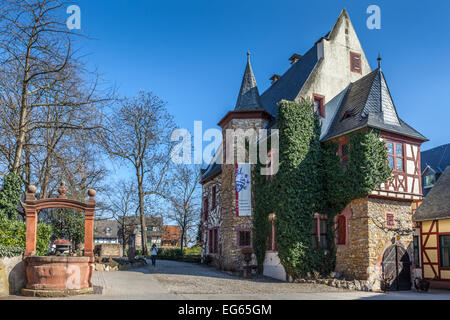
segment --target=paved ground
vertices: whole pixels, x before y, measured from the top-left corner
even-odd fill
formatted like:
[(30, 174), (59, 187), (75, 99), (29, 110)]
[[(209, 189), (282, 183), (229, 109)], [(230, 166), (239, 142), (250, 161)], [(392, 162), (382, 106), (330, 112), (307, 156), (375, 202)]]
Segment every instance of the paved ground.
[[(190, 300), (200, 299), (263, 300), (304, 299), (308, 300), (323, 299), (367, 299), (371, 300), (402, 299), (443, 299), (450, 300), (450, 291), (434, 292), (422, 294), (411, 291), (385, 294), (351, 291), (331, 287), (324, 285), (286, 283), (268, 278), (252, 280), (247, 280), (235, 277), (219, 272), (214, 268), (201, 265), (169, 261), (157, 261), (157, 267), (148, 266), (134, 270), (114, 272), (94, 272), (93, 281), (95, 288), (95, 294), (66, 298), (77, 300), (121, 299), (169, 300), (185, 299)], [(10, 299), (24, 299), (24, 297), (10, 297)]]

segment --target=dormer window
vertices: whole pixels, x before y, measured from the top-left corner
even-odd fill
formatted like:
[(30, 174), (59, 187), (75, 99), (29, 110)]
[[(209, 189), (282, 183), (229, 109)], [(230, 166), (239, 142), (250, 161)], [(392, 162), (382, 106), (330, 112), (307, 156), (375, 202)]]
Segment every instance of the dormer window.
[(313, 94), (313, 101), (314, 113), (322, 117), (325, 117), (325, 97), (321, 95), (315, 94)]
[(347, 110), (341, 120), (342, 121), (347, 119), (353, 116), (354, 115), (350, 112), (348, 111)]
[(361, 54), (353, 52), (350, 52), (350, 66), (351, 72), (362, 74), (361, 63)]
[(424, 188), (432, 188), (434, 186), (435, 180), (435, 175), (433, 174), (429, 174), (425, 176), (425, 183)]
[(110, 236), (111, 234), (112, 229), (108, 227), (105, 229), (106, 235)]

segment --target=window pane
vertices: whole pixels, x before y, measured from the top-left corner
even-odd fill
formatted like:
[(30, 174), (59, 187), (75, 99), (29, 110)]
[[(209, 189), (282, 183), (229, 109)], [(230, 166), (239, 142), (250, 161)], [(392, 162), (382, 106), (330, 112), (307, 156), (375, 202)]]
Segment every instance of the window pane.
[(318, 247), (318, 237), (314, 235), (312, 237), (312, 247), (313, 249), (317, 249)]
[(441, 237), (440, 235), (441, 242), (441, 246), (446, 247), (450, 247), (450, 235), (442, 235)]
[(393, 143), (389, 142), (388, 141), (386, 145), (387, 147), (387, 153), (390, 154), (394, 154), (393, 145)]
[(389, 162), (389, 166), (392, 170), (394, 167), (394, 158), (392, 157), (388, 157)]
[(327, 232), (327, 227), (326, 220), (322, 219), (320, 221), (320, 233), (322, 234), (326, 234)]
[(403, 171), (403, 159), (401, 158), (397, 158), (396, 161), (396, 169), (400, 171)]
[(402, 144), (396, 144), (396, 155), (399, 156), (403, 156)]
[(321, 248), (327, 248), (327, 240), (326, 236), (322, 235), (321, 234), (320, 240), (321, 244)]

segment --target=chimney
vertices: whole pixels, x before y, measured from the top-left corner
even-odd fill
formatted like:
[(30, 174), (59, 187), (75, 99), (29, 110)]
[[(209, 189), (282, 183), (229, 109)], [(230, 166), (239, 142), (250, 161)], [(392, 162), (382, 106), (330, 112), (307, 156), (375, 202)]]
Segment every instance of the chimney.
[(280, 75), (276, 74), (274, 74), (269, 80), (273, 81), (270, 83), (274, 84), (280, 77)]
[(293, 64), (299, 60), (301, 60), (299, 59), (303, 56), (295, 53), (288, 59), (292, 62), (290, 63)]

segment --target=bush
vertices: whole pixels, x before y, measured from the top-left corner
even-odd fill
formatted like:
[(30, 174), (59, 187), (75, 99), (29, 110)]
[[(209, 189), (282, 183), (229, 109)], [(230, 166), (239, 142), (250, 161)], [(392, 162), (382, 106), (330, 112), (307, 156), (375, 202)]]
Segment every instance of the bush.
[[(17, 220), (2, 218), (0, 218), (0, 246), (7, 248), (19, 248), (23, 251), (25, 250), (26, 240), (26, 222)], [(52, 230), (50, 226), (44, 223), (38, 223), (37, 229), (37, 233), (36, 254), (41, 256), (42, 255), (46, 255), (48, 252), (48, 247), (52, 233)], [(18, 252), (17, 250), (13, 249), (12, 252)], [(4, 251), (7, 252), (6, 248)], [(0, 256), (2, 255), (0, 251)]]
[(186, 249), (184, 250), (185, 254), (183, 256), (181, 250), (182, 249), (159, 249), (157, 258), (164, 260), (171, 260), (176, 261), (187, 262), (200, 263), (201, 259), (201, 255), (200, 254), (201, 248), (193, 247), (195, 248)]

